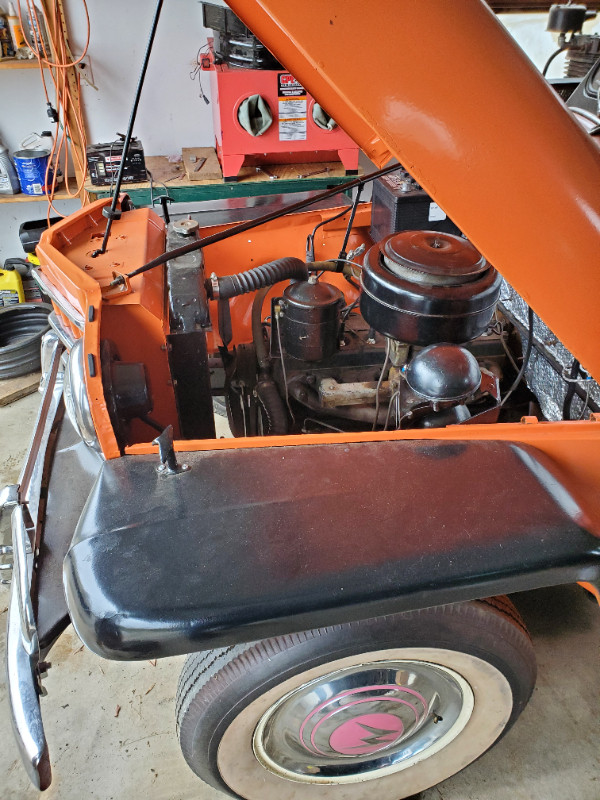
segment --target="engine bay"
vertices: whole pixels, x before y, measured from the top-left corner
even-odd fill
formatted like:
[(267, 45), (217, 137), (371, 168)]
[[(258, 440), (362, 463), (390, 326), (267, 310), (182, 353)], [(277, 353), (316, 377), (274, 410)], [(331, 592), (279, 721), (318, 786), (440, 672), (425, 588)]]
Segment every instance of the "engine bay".
[[(281, 208), (266, 215), (260, 206), (254, 219), (241, 209), (242, 222), (226, 208), (217, 218), (206, 212), (161, 219), (153, 210), (127, 208), (115, 225), (111, 259), (94, 260), (92, 254), (102, 228), (102, 203), (80, 218), (57, 225), (43, 246), (49, 260), (40, 279), (50, 292), (55, 268), (63, 275), (62, 253), (69, 257), (68, 278), (77, 281), (85, 275), (86, 295), (77, 304), (88, 311), (84, 337), (75, 336), (66, 376), (67, 407), (91, 445), (101, 444), (96, 431), (106, 431), (114, 444), (99, 446), (109, 458), (149, 444), (170, 427), (172, 439), (198, 443), (224, 437), (265, 437), (310, 434), (366, 434), (520, 422), (523, 418), (554, 421), (580, 419), (600, 411), (600, 388), (558, 338), (450, 220), (424, 228), (409, 228), (374, 196), (373, 203), (361, 203), (358, 191), (353, 200), (301, 214)], [(415, 182), (399, 182), (399, 193), (430, 205), (431, 200)], [(83, 322), (63, 301), (60, 325), (81, 326)], [(151, 256), (149, 265), (130, 271)]]
[[(214, 414), (226, 415), (233, 437), (275, 436), (325, 432), (385, 431), (513, 421), (537, 411), (536, 399), (522, 382), (526, 345), (499, 309), (502, 278), (465, 237), (439, 230), (400, 230), (373, 242), (362, 229), (359, 237), (352, 228), (357, 202), (321, 222), (307, 235), (305, 260), (289, 255), (232, 275), (209, 272), (203, 249), (168, 261), (166, 272), (170, 314), (167, 349), (181, 439), (215, 438)], [(135, 416), (161, 430), (166, 422), (152, 420), (153, 395), (137, 369), (137, 389), (131, 366), (118, 361), (118, 345), (105, 350), (113, 379), (103, 382), (114, 427), (122, 446), (130, 444), (129, 423)], [(332, 239), (322, 226), (348, 216), (336, 230), (338, 258), (315, 259), (315, 238), (319, 228)], [(167, 251), (200, 236), (199, 223), (190, 218), (168, 223)], [(127, 369), (127, 380), (115, 381), (114, 374)], [(127, 383), (127, 393), (113, 388)]]

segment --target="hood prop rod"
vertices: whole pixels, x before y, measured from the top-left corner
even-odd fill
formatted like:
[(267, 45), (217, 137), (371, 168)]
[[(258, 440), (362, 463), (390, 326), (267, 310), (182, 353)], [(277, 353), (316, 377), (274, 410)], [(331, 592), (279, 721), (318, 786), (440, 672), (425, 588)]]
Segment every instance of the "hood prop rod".
[(255, 219), (243, 222), (228, 229), (194, 241), (181, 247), (168, 251), (142, 266), (124, 275), (117, 275), (110, 284), (111, 288), (125, 283), (127, 280), (163, 264), (168, 261), (198, 250), (208, 245), (216, 243), (282, 217), (288, 214), (297, 212), (328, 198), (356, 187), (360, 187), (380, 177), (400, 169), (403, 165), (395, 163), (367, 175), (337, 186), (319, 193), (310, 198), (289, 205), (284, 208), (270, 213)]
[(113, 220), (121, 217), (121, 211), (116, 209), (118, 201), (125, 165), (128, 154), (142, 90), (158, 24), (159, 19), (163, 4), (163, 0), (158, 0), (142, 67), (140, 74), (124, 142), (121, 160), (110, 207), (104, 206), (102, 214), (107, 218), (107, 222), (102, 243), (100, 248), (91, 253), (94, 258), (105, 253), (110, 235)]

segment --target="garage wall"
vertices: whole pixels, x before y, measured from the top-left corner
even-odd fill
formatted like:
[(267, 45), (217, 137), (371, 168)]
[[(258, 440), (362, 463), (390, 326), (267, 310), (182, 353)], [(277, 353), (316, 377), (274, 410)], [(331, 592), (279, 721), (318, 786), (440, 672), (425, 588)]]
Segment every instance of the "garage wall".
[[(198, 82), (190, 79), (198, 49), (204, 45), (210, 32), (202, 28), (201, 4), (195, 0), (167, 0), (164, 5), (139, 109), (135, 132), (141, 139), (147, 155), (168, 155), (180, 153), (182, 147), (211, 145), (213, 141), (211, 110), (199, 96)], [(82, 95), (90, 142), (111, 141), (117, 132), (125, 132), (155, 4), (146, 0), (88, 0), (91, 28), (89, 59), (95, 89), (83, 82)], [(37, 70), (21, 71), (0, 72), (0, 138), (14, 151), (29, 133), (50, 127)], [(545, 31), (546, 14), (500, 15), (503, 22), (539, 69), (556, 46), (554, 38)], [(45, 216), (45, 203), (0, 204), (0, 260), (21, 254), (18, 238), (18, 227), (21, 221)], [(79, 52), (85, 41), (85, 20), (82, 0), (65, 0), (74, 53)], [(60, 203), (59, 209), (64, 213), (77, 208), (77, 201)], [(562, 75), (562, 56), (552, 66), (550, 75)], [(586, 32), (600, 31), (600, 24), (595, 21), (586, 24)], [(209, 94), (207, 76), (203, 77), (203, 88)], [(223, 6), (222, 0), (211, 0)]]

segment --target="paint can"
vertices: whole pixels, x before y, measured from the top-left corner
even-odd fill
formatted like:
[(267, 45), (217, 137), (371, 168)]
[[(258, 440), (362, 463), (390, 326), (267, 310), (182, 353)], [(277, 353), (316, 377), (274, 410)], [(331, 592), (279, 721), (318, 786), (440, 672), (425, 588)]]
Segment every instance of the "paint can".
[[(46, 173), (49, 156), (49, 152), (45, 150), (19, 150), (14, 153), (13, 156), (19, 179), (23, 193), (31, 195), (43, 195), (47, 193), (46, 180)], [(52, 176), (51, 171), (48, 175), (48, 182), (51, 186)]]

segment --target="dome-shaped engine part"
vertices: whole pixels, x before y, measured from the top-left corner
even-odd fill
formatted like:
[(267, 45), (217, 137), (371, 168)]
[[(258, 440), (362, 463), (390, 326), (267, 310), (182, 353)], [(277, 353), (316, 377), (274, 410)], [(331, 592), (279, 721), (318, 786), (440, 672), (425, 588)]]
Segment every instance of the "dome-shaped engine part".
[(481, 372), (476, 358), (465, 348), (452, 344), (443, 343), (429, 346), (416, 355), (407, 366), (405, 373), (406, 382), (413, 392), (424, 398), (433, 402), (459, 402), (465, 400), (477, 391), (481, 382)]
[(304, 361), (319, 361), (332, 355), (338, 348), (341, 323), (341, 311), (345, 303), (343, 293), (336, 287), (328, 283), (318, 281), (313, 276), (307, 281), (300, 281), (291, 284), (284, 290), (282, 304), (282, 315), (279, 320), (283, 346), (288, 355)]
[(405, 231), (387, 237), (368, 251), (364, 260), (360, 309), (366, 321), (377, 331), (394, 339), (410, 344), (425, 346), (442, 341), (459, 344), (472, 340), (485, 331), (492, 317), (500, 293), (501, 277), (470, 242), (460, 237), (441, 232), (421, 231)]

